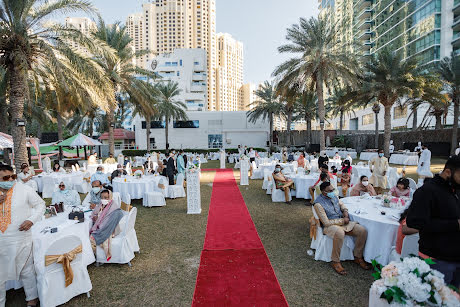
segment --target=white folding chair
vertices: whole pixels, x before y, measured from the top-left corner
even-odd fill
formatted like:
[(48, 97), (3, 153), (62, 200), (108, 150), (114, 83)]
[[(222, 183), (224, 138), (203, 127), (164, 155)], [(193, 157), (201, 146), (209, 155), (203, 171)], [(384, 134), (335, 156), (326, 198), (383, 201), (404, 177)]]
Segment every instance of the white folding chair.
[[(312, 240), (311, 247), (312, 249), (316, 249), (315, 256), (315, 260), (319, 261), (329, 262), (331, 261), (331, 257), (333, 245), (333, 239), (322, 233), (324, 232), (322, 228), (319, 224), (317, 227), (316, 240)], [(341, 251), (340, 258), (341, 261), (354, 260), (353, 249), (354, 251), (354, 242), (352, 236), (345, 236)], [(313, 206), (312, 211), (315, 219), (320, 220), (314, 207)]]
[(417, 185), (415, 181), (411, 178), (407, 178), (409, 181), (409, 186), (413, 193), (414, 192), (417, 190)]
[(269, 186), (269, 180), (267, 179), (271, 176), (271, 172), (267, 169), (264, 169), (264, 179), (262, 187), (262, 189), (267, 190), (268, 184)]
[(42, 179), (43, 183), (42, 198), (51, 198), (54, 191), (58, 190), (58, 186), (59, 185), (55, 184), (54, 178), (49, 176), (43, 176)]
[(154, 191), (144, 192), (143, 202), (143, 206), (146, 207), (159, 207), (166, 206), (166, 203), (165, 198), (162, 192)]
[(408, 257), (411, 255), (418, 255), (419, 249), (419, 237), (420, 239), (419, 233), (417, 233), (412, 235), (408, 235), (404, 237), (403, 243), (401, 251), (401, 257), (403, 258)]
[(169, 198), (175, 199), (176, 198), (181, 198), (186, 197), (186, 195), (184, 187), (184, 176), (182, 173), (178, 173), (180, 174), (177, 176), (176, 184), (168, 187), (168, 190)]
[[(272, 202), (284, 202), (286, 201), (284, 191), (276, 188), (276, 182), (273, 178), (272, 189), (272, 195), (271, 193)], [(291, 192), (289, 192), (289, 201), (293, 200), (292, 199)]]
[(91, 188), (91, 184), (89, 183), (90, 179), (91, 176), (89, 172), (86, 172), (83, 176), (83, 177), (82, 181), (78, 183), (74, 183), (74, 189), (79, 193), (83, 194), (87, 194), (90, 190)]
[[(63, 304), (67, 302), (74, 297), (86, 292), (88, 296), (92, 288), (91, 281), (86, 266), (82, 260), (83, 253), (76, 253), (76, 257), (70, 263), (73, 273), (73, 280), (71, 284), (65, 287), (65, 277), (62, 263), (53, 263), (44, 267), (44, 272), (37, 272), (37, 283), (41, 306), (55, 306)], [(81, 238), (72, 235), (70, 236), (65, 236), (52, 243), (46, 251), (45, 255), (62, 255), (73, 250), (82, 244)], [(39, 261), (45, 261), (45, 258)]]
[(129, 213), (126, 223), (122, 230), (120, 234), (113, 238), (111, 242), (111, 251), (112, 257), (107, 261), (106, 256), (104, 250), (99, 246), (96, 247), (96, 260), (98, 264), (105, 263), (110, 263), (127, 264), (131, 267), (131, 260), (135, 257), (134, 252), (139, 252), (139, 247), (136, 233), (134, 228), (136, 220), (137, 212), (137, 208), (133, 207)]
[(77, 171), (75, 165), (72, 165), (71, 168), (73, 173)]
[(80, 167), (78, 163), (75, 165), (77, 171), (80, 171)]

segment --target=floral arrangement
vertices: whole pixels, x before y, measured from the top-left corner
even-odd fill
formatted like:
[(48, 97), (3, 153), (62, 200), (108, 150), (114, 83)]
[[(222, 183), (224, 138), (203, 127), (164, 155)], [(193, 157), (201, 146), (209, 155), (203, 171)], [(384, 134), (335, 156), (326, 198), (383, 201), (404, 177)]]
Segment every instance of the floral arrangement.
[(248, 157), (247, 156), (243, 154), (242, 156), (241, 154), (240, 160), (248, 160)]
[(199, 169), (200, 167), (199, 162), (195, 160), (196, 161), (189, 161), (187, 164), (187, 170), (191, 172), (193, 172)]
[(136, 179), (141, 179), (142, 177), (142, 173), (135, 173), (134, 175)]
[(386, 300), (392, 306), (445, 306), (450, 307), (459, 306), (460, 300), (458, 289), (451, 288), (445, 285), (444, 280), (444, 275), (438, 271), (430, 269), (429, 264), (434, 264), (433, 260), (429, 259), (423, 260), (417, 257), (408, 257), (399, 262), (392, 262), (383, 268), (376, 260), (371, 261), (375, 271), (372, 275), (376, 281), (373, 283), (372, 288), (377, 291), (381, 298)]
[(387, 195), (386, 194), (383, 198), (383, 206), (388, 208), (399, 209), (404, 209), (406, 205), (406, 200), (402, 198), (395, 197)]

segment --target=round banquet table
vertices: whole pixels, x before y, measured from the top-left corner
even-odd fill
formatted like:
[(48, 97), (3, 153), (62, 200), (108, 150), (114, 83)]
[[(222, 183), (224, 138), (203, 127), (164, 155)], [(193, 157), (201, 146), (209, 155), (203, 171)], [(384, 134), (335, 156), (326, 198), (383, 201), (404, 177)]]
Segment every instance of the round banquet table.
[(42, 173), (38, 175), (33, 177), (33, 180), (37, 182), (38, 187), (38, 191), (41, 193), (43, 190), (43, 177), (52, 177), (54, 180), (54, 184), (58, 184), (63, 181), (66, 185), (70, 187), (76, 184), (80, 184), (83, 181), (84, 173), (80, 171), (78, 172), (68, 173), (64, 173), (56, 172), (48, 174), (49, 173)]
[(357, 157), (357, 153), (356, 151), (352, 151), (334, 150), (326, 150), (326, 154), (330, 157), (336, 156), (335, 155), (335, 154), (337, 151), (342, 159), (346, 158), (349, 153), (352, 159), (356, 159)]
[[(398, 220), (401, 213), (401, 210), (386, 208), (381, 205), (382, 201), (373, 197), (349, 197), (341, 199), (349, 211), (350, 220), (358, 222), (367, 229), (368, 235), (364, 253), (364, 259), (370, 263), (374, 258), (383, 265), (388, 264), (392, 246), (395, 246), (399, 224)], [(386, 211), (385, 215), (381, 215), (381, 211)]]
[(269, 163), (265, 163), (259, 164), (259, 167), (257, 167), (261, 170), (262, 174), (267, 170), (272, 173), (275, 170), (276, 164), (280, 164), (282, 168), (286, 170), (288, 172), (293, 172), (293, 167), (291, 164), (285, 163), (280, 163), (273, 162)]
[(361, 152), (360, 154), (360, 158), (358, 159), (365, 161), (367, 160), (368, 161), (372, 160), (373, 158), (378, 157), (378, 153), (376, 152)]
[(144, 193), (150, 191), (156, 191), (161, 178), (163, 178), (163, 183), (167, 190), (169, 185), (168, 178), (161, 176), (143, 176), (142, 178), (138, 179), (132, 176), (126, 176), (128, 177), (114, 178), (112, 184), (113, 188), (113, 192), (119, 192), (122, 199), (126, 199), (127, 194), (129, 194), (131, 199), (144, 199)]
[(117, 165), (116, 163), (114, 164), (96, 164), (88, 165), (87, 167), (87, 171), (90, 172), (91, 175), (95, 173), (96, 173), (98, 167), (101, 166), (103, 167), (103, 172), (110, 175), (111, 173), (117, 169)]
[(309, 188), (314, 185), (319, 178), (319, 173), (312, 173), (308, 175), (287, 175), (286, 177), (291, 179), (294, 181), (296, 189), (295, 192), (295, 197), (298, 198), (307, 199), (311, 199)]
[(414, 166), (418, 165), (418, 161), (419, 159), (418, 155), (397, 154), (396, 154), (392, 154), (390, 158), (389, 162), (393, 164), (403, 165)]

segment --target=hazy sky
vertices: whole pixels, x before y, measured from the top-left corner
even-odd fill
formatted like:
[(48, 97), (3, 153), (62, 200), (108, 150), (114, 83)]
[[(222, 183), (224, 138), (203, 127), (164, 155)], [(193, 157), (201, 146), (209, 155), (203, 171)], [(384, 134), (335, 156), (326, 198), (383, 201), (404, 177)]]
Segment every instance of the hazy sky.
[[(285, 42), (286, 29), (298, 21), (300, 17), (309, 17), (317, 15), (317, 0), (216, 0), (217, 18), (217, 32), (226, 32), (232, 34), (234, 38), (243, 42), (245, 50), (245, 69), (244, 74), (246, 82), (260, 83), (270, 78), (272, 72), (276, 66), (286, 59), (286, 56), (280, 56), (277, 51), (277, 47)], [(118, 21), (125, 22), (127, 16), (132, 13), (140, 12), (142, 3), (150, 2), (143, 0), (93, 0), (93, 4), (97, 7), (106, 22), (111, 23)]]

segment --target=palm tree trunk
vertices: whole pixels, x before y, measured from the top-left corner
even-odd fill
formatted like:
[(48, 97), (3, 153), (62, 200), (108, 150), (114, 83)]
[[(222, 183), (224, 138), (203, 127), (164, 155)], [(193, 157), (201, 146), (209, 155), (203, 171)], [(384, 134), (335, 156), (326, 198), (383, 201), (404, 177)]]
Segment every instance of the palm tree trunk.
[(305, 120), (306, 120), (307, 137), (307, 141), (306, 144), (308, 145), (306, 149), (307, 151), (311, 149), (310, 148), (312, 143), (312, 123), (311, 119), (307, 117)]
[(165, 145), (165, 149), (169, 149), (168, 146), (168, 142), (169, 144), (168, 140), (169, 132), (169, 119), (167, 118), (165, 118), (165, 141), (166, 141)]
[(269, 117), (270, 132), (269, 133), (269, 152), (270, 154), (273, 147), (273, 114), (270, 114)]
[(316, 80), (316, 88), (318, 100), (318, 112), (320, 123), (320, 151), (324, 151), (326, 147), (325, 142), (325, 133), (324, 129), (325, 115), (325, 110), (323, 92), (323, 81), (322, 77), (320, 73), (318, 73)]
[(418, 122), (418, 116), (417, 107), (414, 107), (413, 111), (412, 114), (413, 112), (412, 125), (412, 129), (413, 131), (417, 130)]
[(435, 128), (437, 130), (441, 130), (442, 128), (442, 116), (438, 115), (435, 115), (435, 121), (436, 119)]
[(89, 137), (92, 137), (94, 132), (94, 127), (93, 129), (94, 121), (94, 117), (91, 117), (89, 129), (88, 128)]
[(63, 129), (64, 121), (61, 115), (59, 110), (58, 109), (56, 116), (57, 122), (58, 138), (59, 140), (63, 140)]
[(378, 116), (379, 112), (375, 112), (375, 136), (374, 147), (377, 149), (379, 146), (379, 120)]
[(342, 132), (343, 130), (343, 124), (344, 112), (342, 111), (340, 111), (340, 116), (339, 131)]
[(460, 111), (459, 106), (460, 108), (460, 98), (455, 95), (453, 96), (454, 110), (454, 115), (452, 131), (451, 148), (451, 152), (452, 156), (455, 152), (456, 147), (457, 149), (458, 126), (459, 115)]
[(1, 103), (0, 106), (0, 132), (7, 133), (8, 135), (8, 129), (10, 126), (9, 120), (8, 117), (8, 106), (7, 106), (5, 101), (2, 101), (5, 103)]
[(290, 110), (287, 115), (287, 127), (288, 143), (289, 146), (292, 145), (292, 137), (291, 132), (292, 116), (292, 111)]
[(146, 119), (146, 137), (147, 151), (150, 151), (151, 147), (150, 140), (150, 136), (151, 120), (149, 116), (147, 116)]
[(109, 138), (109, 154), (114, 154), (114, 111), (115, 106), (112, 106), (107, 115), (108, 126)]
[(10, 65), (8, 69), (10, 77), (9, 79), (10, 85), (9, 100), (10, 98), (10, 109), (12, 120), (11, 131), (14, 144), (14, 161), (16, 170), (19, 170), (22, 163), (28, 163), (28, 158), (26, 144), (26, 133), (25, 126), (18, 127), (16, 124), (16, 119), (23, 119), (25, 94), (25, 78), (24, 73), (18, 65)]
[(389, 150), (391, 135), (391, 113), (392, 105), (387, 102), (384, 106), (384, 153), (386, 157), (389, 157)]

